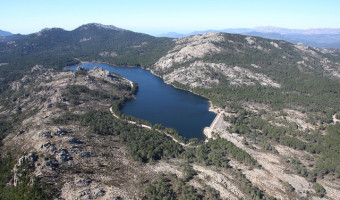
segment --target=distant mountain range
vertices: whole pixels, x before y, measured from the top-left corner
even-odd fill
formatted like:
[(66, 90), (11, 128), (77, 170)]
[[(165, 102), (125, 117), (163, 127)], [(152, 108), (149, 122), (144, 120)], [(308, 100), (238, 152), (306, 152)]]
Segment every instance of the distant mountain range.
[(174, 43), (171, 38), (159, 38), (141, 33), (137, 33), (127, 30), (100, 24), (93, 23), (80, 26), (72, 31), (68, 31), (60, 28), (54, 28), (44, 29), (38, 32), (27, 35), (16, 34), (4, 37), (0, 37), (0, 51), (1, 49), (0, 60), (3, 63), (9, 63), (7, 66), (12, 72), (15, 67), (32, 66), (40, 64), (46, 67), (62, 68), (68, 65), (72, 65), (80, 61), (76, 59), (91, 61), (100, 60), (104, 62), (113, 63), (124, 66), (148, 66), (154, 63), (170, 49), (173, 47)]
[[(0, 42), (0, 199), (12, 199), (13, 195), (23, 195), (46, 191), (52, 196), (45, 199), (78, 199), (87, 197), (91, 199), (122, 199), (159, 199), (166, 195), (170, 199), (312, 199), (323, 196), (327, 199), (338, 199), (340, 170), (340, 124), (336, 122), (340, 113), (340, 55), (336, 54), (339, 50), (331, 50), (308, 47), (301, 44), (230, 33), (210, 33), (185, 37), (177, 40), (166, 37), (157, 37), (100, 24), (86, 24), (70, 31), (59, 28), (44, 29), (33, 34), (4, 36), (9, 42)], [(208, 137), (217, 137), (206, 141), (190, 140), (190, 145), (176, 142), (182, 138), (171, 135), (172, 130), (156, 124), (151, 130), (142, 126), (145, 122), (139, 119), (136, 125), (124, 120), (137, 120), (119, 111), (124, 101), (132, 99), (136, 91), (136, 83), (132, 88), (126, 80), (115, 74), (110, 75), (100, 69), (90, 71), (62, 72), (64, 67), (77, 64), (82, 61), (106, 63), (117, 66), (139, 66), (149, 70), (167, 83), (182, 89), (196, 93), (210, 100), (212, 109), (219, 113), (213, 124), (205, 131)], [(27, 180), (37, 180), (37, 187), (26, 184)], [(276, 37), (287, 36), (279, 33), (262, 32)], [(233, 33), (243, 31), (250, 33), (247, 29), (232, 29)], [(169, 120), (184, 120), (182, 115)], [(112, 115), (112, 111), (118, 114), (117, 118)], [(18, 184), (16, 188), (8, 181)], [(35, 189), (28, 193), (28, 187)], [(5, 156), (7, 152), (14, 157)], [(13, 40), (14, 36), (22, 37)]]
[(6, 31), (0, 30), (0, 36), (8, 36), (12, 34), (12, 33)]
[(179, 38), (188, 36), (193, 35), (202, 34), (210, 32), (221, 32), (261, 37), (270, 39), (283, 40), (294, 43), (302, 43), (308, 46), (316, 47), (321, 48), (340, 48), (340, 28), (337, 29), (327, 28), (305, 29), (307, 30), (297, 29), (291, 29), (276, 27), (267, 26), (263, 27), (256, 27), (252, 29), (248, 28), (237, 28), (218, 30), (211, 30), (197, 31), (186, 34), (171, 32), (159, 35), (159, 37), (164, 37)]
[[(292, 29), (276, 27), (268, 26), (260, 26), (262, 27), (248, 28), (231, 28), (220, 30), (212, 30), (214, 29), (200, 31), (196, 31), (189, 33), (184, 34), (175, 32), (170, 32), (158, 35), (156, 36), (159, 37), (180, 38), (192, 35), (202, 34), (210, 32), (240, 34), (244, 35), (261, 37), (269, 39), (284, 40), (293, 43), (301, 43), (308, 46), (321, 48), (326, 49), (340, 49), (340, 28), (327, 28), (301, 29)], [(0, 30), (0, 42), (9, 42), (24, 38), (29, 35), (13, 34), (6, 31)], [(105, 28), (113, 28), (111, 27), (102, 27)]]

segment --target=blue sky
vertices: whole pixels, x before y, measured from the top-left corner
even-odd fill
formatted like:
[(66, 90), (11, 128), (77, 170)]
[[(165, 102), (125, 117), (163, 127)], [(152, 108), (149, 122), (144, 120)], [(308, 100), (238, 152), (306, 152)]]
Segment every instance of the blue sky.
[(60, 27), (67, 30), (71, 30), (83, 24), (94, 22), (111, 25), (139, 32), (151, 34), (156, 34), (170, 32), (188, 33), (194, 31), (212, 29), (241, 28), (252, 28), (258, 26), (275, 26), (287, 28), (297, 28), (301, 29), (314, 28), (340, 28), (340, 0), (205, 0), (174, 0), (170, 1), (166, 0), (62, 0), (0, 0), (0, 29), (16, 33), (21, 33), (26, 34), (38, 31), (47, 27)]

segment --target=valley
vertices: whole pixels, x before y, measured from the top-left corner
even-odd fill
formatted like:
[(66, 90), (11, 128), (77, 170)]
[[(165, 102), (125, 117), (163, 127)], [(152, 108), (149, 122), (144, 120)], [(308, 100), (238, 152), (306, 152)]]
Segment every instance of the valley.
[[(336, 53), (280, 40), (272, 40), (256, 37), (222, 33), (210, 33), (185, 37), (180, 39), (158, 38), (110, 26), (88, 24), (71, 31), (56, 29), (45, 30), (17, 40), (13, 43), (0, 43), (0, 63), (7, 63), (0, 67), (1, 184), (1, 198), (32, 196), (36, 199), (162, 199), (255, 199), (337, 199), (340, 188), (340, 131), (339, 117), (340, 113), (340, 59)], [(211, 100), (209, 111), (214, 112), (205, 122), (196, 122), (200, 128), (192, 131), (197, 137), (204, 129), (205, 137), (198, 139), (181, 133), (180, 129), (137, 115), (145, 112), (140, 110), (135, 113), (127, 112), (128, 105), (138, 101), (144, 87), (154, 88), (158, 86), (143, 86), (148, 80), (136, 81), (126, 77), (142, 69), (149, 70), (154, 78), (180, 89), (194, 93)], [(116, 66), (136, 66), (127, 71), (127, 75), (110, 73), (103, 64), (95, 64), (105, 69), (75, 67), (74, 71), (63, 71), (65, 67), (80, 65), (79, 60), (91, 62), (103, 62)], [(191, 118), (194, 122), (188, 128), (195, 127), (195, 119), (202, 114), (193, 113), (192, 117), (179, 114), (168, 118), (182, 122)], [(177, 111), (196, 103), (203, 106), (204, 112), (209, 114), (207, 101), (199, 97), (181, 108), (172, 108)], [(143, 94), (150, 98), (141, 103), (148, 111), (157, 105), (152, 100), (153, 90)], [(160, 101), (182, 101), (168, 98), (168, 91)]]

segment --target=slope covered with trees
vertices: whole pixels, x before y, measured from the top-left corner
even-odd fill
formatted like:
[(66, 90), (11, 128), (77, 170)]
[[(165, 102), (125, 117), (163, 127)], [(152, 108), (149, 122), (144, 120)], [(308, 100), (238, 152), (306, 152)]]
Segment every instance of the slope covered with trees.
[[(88, 24), (71, 31), (54, 28), (0, 43), (0, 112), (0, 137), (3, 151), (15, 152), (14, 159), (1, 155), (1, 191), (11, 188), (4, 196), (16, 193), (34, 198), (44, 198), (61, 194), (50, 192), (41, 185), (53, 186), (59, 191), (68, 184), (79, 186), (79, 181), (75, 184), (69, 178), (63, 179), (62, 174), (91, 179), (80, 183), (91, 191), (92, 183), (113, 186), (126, 191), (130, 198), (136, 197), (135, 190), (139, 191), (139, 196), (147, 199), (158, 198), (164, 195), (171, 199), (238, 198), (270, 198), (274, 197), (297, 198), (331, 195), (332, 185), (339, 177), (339, 126), (338, 122), (340, 91), (340, 59), (337, 51), (326, 51), (286, 42), (231, 34), (218, 34), (212, 33), (173, 40), (168, 38), (157, 38), (147, 35), (100, 24)], [(79, 71), (75, 72), (59, 72), (66, 66), (75, 64), (81, 61), (97, 61), (122, 66), (136, 66), (149, 69), (174, 86), (197, 93), (211, 100), (217, 111), (226, 114), (219, 129), (214, 129), (212, 134), (215, 139), (206, 142), (194, 140), (183, 146), (155, 129), (168, 129), (158, 125), (149, 130), (139, 125), (148, 123), (141, 119), (119, 113), (124, 101), (133, 99), (137, 88), (118, 76), (114, 79), (93, 74), (102, 72)], [(49, 176), (44, 176), (31, 187), (26, 187), (31, 174), (27, 175), (28, 179), (22, 179), (22, 193), (6, 185), (12, 175), (11, 170), (24, 151), (39, 151), (36, 169), (49, 169)], [(136, 124), (130, 124), (111, 115), (108, 108), (113, 105), (113, 109), (123, 119), (136, 121)], [(280, 173), (276, 173), (275, 168), (267, 168), (273, 163), (279, 165)], [(52, 185), (50, 177), (57, 177), (57, 182), (65, 185)], [(22, 143), (20, 151), (13, 151), (13, 144)], [(262, 174), (266, 177), (261, 183), (257, 181)], [(106, 177), (102, 181), (95, 177)], [(276, 184), (264, 185), (272, 181)], [(163, 172), (168, 173), (157, 178)]]

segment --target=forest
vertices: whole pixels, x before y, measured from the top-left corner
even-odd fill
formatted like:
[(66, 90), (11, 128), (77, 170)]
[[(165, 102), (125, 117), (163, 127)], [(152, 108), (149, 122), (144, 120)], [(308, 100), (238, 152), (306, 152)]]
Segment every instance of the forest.
[[(214, 105), (230, 111), (236, 115), (224, 118), (233, 126), (227, 128), (229, 132), (245, 136), (272, 153), (278, 153), (274, 146), (279, 144), (310, 153), (316, 161), (312, 168), (306, 166), (298, 159), (289, 160), (296, 173), (313, 183), (313, 187), (319, 197), (325, 196), (325, 189), (315, 181), (328, 175), (340, 179), (340, 123), (333, 123), (332, 115), (339, 117), (340, 82), (324, 71), (318, 59), (326, 58), (332, 61), (338, 61), (339, 57), (322, 53), (314, 49), (316, 57), (309, 57), (308, 65), (313, 67), (300, 70), (296, 63), (306, 54), (295, 51), (292, 44), (280, 41), (280, 48), (275, 48), (270, 44), (271, 40), (256, 38), (258, 44), (270, 50), (266, 52), (249, 46), (244, 41), (245, 36), (225, 34), (226, 42), (216, 43), (217, 47), (224, 49), (221, 53), (210, 54), (196, 60), (214, 63), (222, 63), (232, 66), (237, 65), (257, 73), (265, 74), (282, 85), (278, 88), (256, 84), (252, 85), (232, 85), (224, 76), (213, 74), (220, 84), (210, 88), (202, 87), (190, 88), (175, 81), (171, 84), (183, 89), (190, 90), (211, 100)], [(213, 199), (219, 197), (218, 191), (208, 187), (202, 190), (193, 188), (187, 182), (197, 175), (192, 168), (193, 164), (219, 167), (225, 170), (232, 170), (228, 162), (232, 159), (252, 168), (262, 168), (250, 154), (222, 138), (205, 142), (193, 139), (188, 141), (174, 130), (139, 119), (122, 113), (121, 109), (127, 101), (132, 100), (139, 86), (135, 82), (133, 87), (117, 85), (121, 89), (131, 91), (123, 96), (105, 93), (98, 90), (92, 90), (85, 86), (72, 85), (62, 95), (69, 100), (72, 106), (77, 106), (89, 100), (110, 102), (113, 111), (120, 119), (113, 117), (109, 110), (88, 110), (83, 114), (74, 114), (67, 112), (51, 121), (56, 125), (78, 125), (98, 135), (109, 135), (117, 137), (122, 144), (126, 145), (130, 158), (142, 163), (151, 163), (164, 159), (182, 159), (187, 163), (183, 169), (186, 173), (183, 179), (172, 175), (162, 175), (154, 182), (148, 183), (143, 195), (144, 199), (158, 199), (162, 197), (169, 199)], [(106, 30), (90, 24), (71, 31), (59, 29), (46, 30), (17, 39), (14, 43), (0, 42), (0, 61), (5, 64), (0, 67), (0, 89), (1, 111), (14, 108), (14, 103), (18, 97), (25, 97), (26, 93), (23, 89), (14, 95), (11, 86), (13, 82), (25, 76), (31, 76), (40, 72), (30, 71), (33, 66), (42, 65), (44, 69), (62, 71), (64, 67), (74, 65), (82, 61), (97, 61), (122, 66), (131, 66), (149, 68), (176, 45), (170, 38), (158, 38), (130, 31)], [(24, 166), (27, 170), (22, 183), (16, 188), (6, 185), (9, 181), (16, 160), (9, 155), (0, 159), (0, 199), (47, 199), (54, 195), (44, 184), (42, 180), (37, 179), (32, 182), (32, 187), (28, 187), (28, 175), (33, 166)], [(281, 117), (285, 117), (284, 109), (296, 109), (307, 115), (309, 123), (316, 126), (317, 130), (301, 130), (295, 123), (289, 123), (284, 126), (276, 126), (267, 116), (266, 110), (254, 112), (242, 108), (249, 103), (267, 104), (272, 112), (280, 112)], [(0, 116), (0, 142), (10, 133), (17, 131), (20, 124), (25, 118), (33, 115), (37, 110), (26, 112), (19, 109), (12, 117)], [(272, 199), (256, 187), (239, 171), (233, 171), (235, 181), (239, 181), (242, 188), (252, 199)], [(186, 142), (187, 147), (182, 146), (157, 130), (173, 134), (180, 142)], [(152, 126), (151, 131), (126, 122), (125, 119)], [(189, 63), (180, 63), (167, 70), (159, 73), (164, 76), (173, 69), (189, 65)], [(67, 107), (61, 103), (55, 106), (66, 111)], [(85, 72), (78, 72), (80, 77), (89, 75)], [(251, 68), (253, 62), (262, 68)], [(241, 49), (243, 54), (231, 49)], [(37, 93), (42, 88), (34, 88)], [(245, 138), (243, 144), (249, 145)]]

